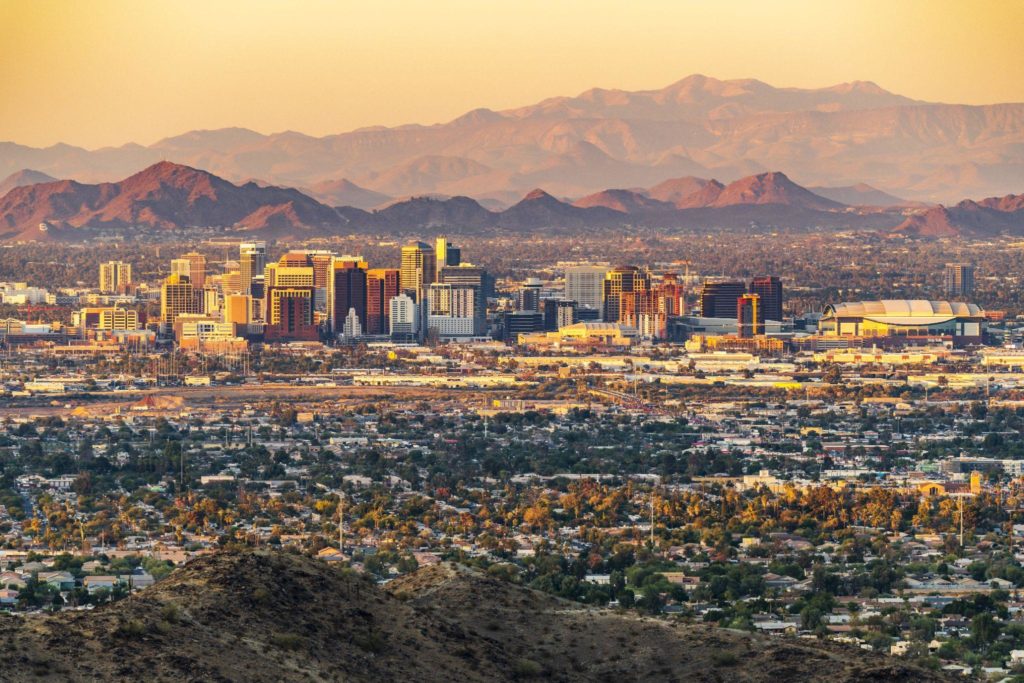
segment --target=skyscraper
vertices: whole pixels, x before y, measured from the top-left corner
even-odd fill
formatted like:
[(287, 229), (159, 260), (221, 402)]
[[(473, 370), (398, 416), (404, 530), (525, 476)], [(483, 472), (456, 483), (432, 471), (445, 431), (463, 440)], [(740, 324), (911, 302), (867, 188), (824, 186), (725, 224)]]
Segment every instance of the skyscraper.
[(370, 335), (381, 335), (390, 333), (390, 304), (392, 299), (400, 293), (400, 270), (379, 268), (368, 270), (366, 275), (367, 283), (366, 306), (366, 333)]
[(270, 287), (267, 291), (267, 307), (265, 337), (266, 341), (316, 341), (319, 337), (313, 314), (313, 287), (296, 287)]
[(195, 284), (191, 278), (191, 260), (184, 258), (180, 258), (176, 259), (172, 259), (170, 263), (170, 275), (182, 275), (189, 278), (195, 289)]
[(963, 300), (973, 297), (975, 280), (974, 275), (974, 266), (966, 263), (951, 263), (945, 265), (945, 291), (948, 298), (954, 300)]
[(780, 278), (773, 276), (755, 277), (750, 284), (750, 293), (760, 296), (759, 309), (759, 322), (762, 323), (766, 320), (781, 321), (783, 316), (783, 288)]
[(205, 255), (194, 251), (185, 254), (180, 258), (187, 259), (190, 263), (190, 279), (194, 287), (198, 290), (203, 289), (206, 281), (207, 259)]
[(567, 268), (565, 274), (565, 298), (577, 301), (578, 307), (596, 310), (599, 314), (603, 313), (603, 289), (605, 277), (608, 270), (607, 266), (595, 265), (580, 265)]
[(474, 288), (474, 336), (483, 336), (486, 332), (487, 296), (491, 285), (491, 281), (485, 269), (481, 267), (468, 264), (461, 264), (447, 266), (441, 269), (439, 283)]
[(435, 242), (435, 257), (436, 261), (435, 272), (435, 282), (441, 282), (440, 276), (442, 269), (448, 266), (459, 266), (461, 263), (461, 249), (448, 241), (447, 237), (443, 236), (438, 236)]
[(756, 294), (744, 294), (738, 298), (736, 305), (736, 312), (738, 336), (745, 338), (750, 338), (763, 333), (763, 315), (760, 310), (760, 296)]
[(124, 291), (131, 283), (132, 277), (131, 264), (119, 261), (110, 261), (99, 265), (99, 288), (102, 293), (116, 293)]
[(341, 334), (350, 311), (354, 309), (360, 324), (360, 330), (367, 330), (367, 262), (358, 256), (340, 256), (333, 259), (329, 272), (328, 283), (327, 303), (331, 332), (337, 334)]
[(480, 291), (478, 286), (440, 283), (433, 283), (427, 290), (427, 301), (428, 309), (427, 326), (428, 330), (435, 330), (440, 338), (472, 337), (480, 335), (480, 322), (477, 313), (477, 302)]
[(172, 326), (179, 315), (186, 314), (195, 314), (199, 312), (194, 289), (188, 277), (184, 275), (175, 274), (166, 278), (161, 288), (161, 322), (168, 326)]
[(415, 337), (419, 331), (419, 321), (418, 308), (414, 301), (406, 293), (402, 293), (392, 298), (389, 304), (389, 323), (391, 336), (401, 339)]
[(541, 300), (542, 284), (540, 280), (536, 278), (528, 278), (519, 291), (519, 310), (537, 312), (541, 310)]
[(574, 301), (566, 299), (559, 299), (547, 298), (543, 300), (544, 329), (547, 331), (556, 331), (564, 327), (574, 324), (577, 320), (576, 312), (578, 304)]
[[(297, 286), (304, 287), (313, 287), (315, 279), (315, 270), (309, 257), (302, 253), (290, 252), (285, 254), (275, 263), (267, 264), (263, 271), (264, 278), (263, 283), (264, 288)], [(251, 291), (255, 296), (254, 286), (258, 279), (255, 273), (249, 286)]]
[(409, 293), (418, 304), (424, 300), (425, 288), (435, 281), (437, 273), (435, 253), (433, 247), (423, 242), (416, 242), (401, 248), (400, 283), (403, 291)]
[(701, 316), (707, 318), (735, 318), (738, 299), (747, 293), (745, 283), (736, 281), (706, 281), (703, 285), (700, 297)]
[(622, 315), (622, 295), (650, 290), (650, 275), (636, 266), (618, 266), (607, 272), (603, 284), (603, 314), (602, 319), (607, 322), (618, 322)]
[(263, 273), (266, 265), (266, 242), (258, 242), (242, 243), (239, 248), (240, 294), (250, 294), (252, 290), (252, 282), (254, 277)]

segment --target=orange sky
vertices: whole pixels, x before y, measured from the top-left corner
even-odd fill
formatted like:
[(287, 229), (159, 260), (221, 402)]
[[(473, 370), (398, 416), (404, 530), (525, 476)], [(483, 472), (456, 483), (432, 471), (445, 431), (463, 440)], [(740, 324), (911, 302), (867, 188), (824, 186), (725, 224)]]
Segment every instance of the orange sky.
[(1018, 34), (1024, 23), (1024, 2), (1013, 0), (842, 0), (786, 1), (666, 0), (661, 2), (585, 0), (367, 0), (357, 3), (340, 0), (0, 0), (0, 139), (42, 147), (60, 141), (91, 147), (135, 141), (144, 144), (191, 129), (244, 126), (266, 133), (290, 129), (320, 136), (368, 125), (442, 122), (478, 106), (500, 109), (528, 104), (549, 96), (574, 94), (593, 86), (630, 89), (659, 88), (694, 72), (722, 78), (754, 77), (779, 86), (820, 87), (851, 80), (873, 80), (888, 89), (919, 99), (969, 103), (1024, 101), (1024, 46)]

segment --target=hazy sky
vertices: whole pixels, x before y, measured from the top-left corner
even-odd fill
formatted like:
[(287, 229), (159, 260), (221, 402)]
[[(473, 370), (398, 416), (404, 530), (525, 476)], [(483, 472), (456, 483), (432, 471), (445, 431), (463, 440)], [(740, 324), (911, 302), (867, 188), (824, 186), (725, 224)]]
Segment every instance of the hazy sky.
[(192, 129), (243, 126), (267, 133), (291, 129), (320, 136), (374, 124), (431, 123), (449, 120), (474, 107), (510, 108), (556, 95), (573, 95), (594, 86), (629, 89), (659, 88), (695, 72), (721, 78), (757, 78), (778, 86), (819, 87), (852, 80), (872, 80), (886, 88), (918, 99), (975, 104), (1024, 100), (1023, 2), (1019, 0), (838, 0), (786, 1), (666, 0), (662, 2), (583, 0), (367, 0), (363, 2), (286, 0), (0, 0), (0, 139), (42, 147), (59, 141), (90, 147), (136, 142), (145, 144)]

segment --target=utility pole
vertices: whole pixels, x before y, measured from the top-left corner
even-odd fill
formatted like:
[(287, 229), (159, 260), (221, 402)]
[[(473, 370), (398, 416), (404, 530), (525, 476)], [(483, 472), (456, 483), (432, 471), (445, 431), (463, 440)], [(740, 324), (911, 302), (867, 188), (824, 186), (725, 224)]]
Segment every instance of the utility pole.
[(959, 535), (959, 542), (961, 551), (963, 547), (964, 533), (964, 509), (963, 504), (964, 496), (962, 493), (959, 497), (960, 528)]
[(339, 551), (342, 555), (344, 552), (344, 499), (344, 493), (339, 491), (339, 522), (338, 526), (339, 534)]
[(653, 552), (655, 541), (654, 533), (655, 511), (655, 502), (654, 498), (656, 489), (653, 485), (652, 488), (650, 502), (650, 543)]

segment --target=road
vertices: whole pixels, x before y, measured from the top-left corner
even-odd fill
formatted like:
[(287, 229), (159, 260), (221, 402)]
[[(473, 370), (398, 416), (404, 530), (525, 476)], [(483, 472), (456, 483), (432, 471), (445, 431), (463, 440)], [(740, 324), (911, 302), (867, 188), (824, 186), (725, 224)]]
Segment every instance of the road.
[(111, 394), (92, 400), (68, 399), (58, 396), (53, 398), (54, 405), (0, 407), (0, 416), (67, 416), (80, 406), (93, 416), (130, 411), (133, 405), (146, 397), (179, 397), (183, 400), (181, 408), (210, 408), (229, 409), (241, 408), (246, 405), (279, 401), (300, 408), (333, 401), (340, 405), (372, 402), (419, 401), (439, 402), (453, 400), (481, 405), (487, 396), (492, 396), (494, 391), (401, 386), (317, 386), (267, 383), (228, 386), (184, 387), (166, 387)]

